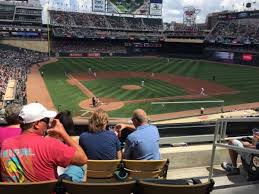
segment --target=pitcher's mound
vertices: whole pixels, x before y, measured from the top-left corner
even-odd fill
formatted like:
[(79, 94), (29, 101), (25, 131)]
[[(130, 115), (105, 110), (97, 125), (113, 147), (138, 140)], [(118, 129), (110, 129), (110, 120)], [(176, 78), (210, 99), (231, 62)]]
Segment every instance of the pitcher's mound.
[(110, 111), (119, 109), (123, 107), (124, 105), (125, 104), (121, 101), (117, 101), (116, 99), (106, 98), (101, 98), (100, 101), (101, 99), (101, 104), (99, 106), (95, 107), (92, 106), (92, 102), (91, 99), (84, 100), (79, 103), (79, 106), (84, 109), (86, 109), (92, 111), (93, 111), (99, 108), (103, 109), (105, 111)]
[(138, 90), (142, 88), (141, 86), (135, 85), (124, 85), (120, 88), (127, 90)]

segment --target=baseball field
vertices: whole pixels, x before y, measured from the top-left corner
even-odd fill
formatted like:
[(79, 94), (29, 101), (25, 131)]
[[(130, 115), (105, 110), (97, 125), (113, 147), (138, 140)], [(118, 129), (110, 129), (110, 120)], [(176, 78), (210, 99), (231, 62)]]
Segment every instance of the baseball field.
[[(212, 101), (225, 100), (224, 105), (235, 105), (255, 102), (259, 101), (259, 69), (252, 67), (225, 64), (198, 60), (172, 59), (160, 58), (102, 58), (98, 59), (88, 58), (61, 58), (59, 61), (45, 65), (39, 70), (44, 72), (44, 80), (54, 104), (58, 110), (71, 110), (75, 116), (83, 115), (87, 117), (87, 112), (90, 112), (97, 108), (102, 108), (108, 112), (109, 116), (114, 117), (129, 117), (132, 111), (137, 108), (142, 108), (152, 115), (166, 113), (197, 109), (201, 107), (220, 107), (220, 104), (214, 103), (192, 104), (177, 104), (155, 105), (151, 102), (199, 101), (212, 100)], [(91, 99), (93, 95), (100, 99), (100, 105), (93, 108)], [(204, 88), (204, 94), (201, 94), (201, 88)]]

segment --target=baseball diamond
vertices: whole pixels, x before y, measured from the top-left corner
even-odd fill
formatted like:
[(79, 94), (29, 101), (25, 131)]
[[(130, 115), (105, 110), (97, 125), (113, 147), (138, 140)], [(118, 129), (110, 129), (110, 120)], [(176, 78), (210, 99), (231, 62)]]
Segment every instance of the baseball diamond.
[[(61, 58), (59, 61), (45, 65), (40, 70), (44, 72), (44, 79), (48, 90), (55, 106), (61, 105), (60, 109), (68, 109), (72, 110), (75, 116), (80, 115), (80, 110), (93, 110), (90, 98), (93, 96), (100, 98), (101, 103), (100, 107), (108, 111), (111, 117), (128, 117), (131, 111), (137, 107), (145, 109), (150, 114), (157, 114), (197, 109), (201, 106), (206, 108), (221, 106), (207, 103), (200, 105), (189, 104), (158, 106), (150, 105), (154, 101), (175, 101), (191, 99), (216, 100), (224, 100), (226, 105), (231, 105), (256, 102), (257, 98), (255, 94), (258, 90), (256, 86), (259, 82), (258, 76), (259, 70), (255, 68), (198, 60), (171, 59), (169, 63), (166, 58), (105, 58), (101, 59), (79, 58)], [(145, 80), (145, 87), (137, 90), (127, 90), (123, 89), (123, 85), (140, 85), (142, 80)], [(98, 78), (87, 72), (90, 67), (98, 73)], [(200, 95), (200, 88), (205, 88), (206, 95)], [(65, 76), (64, 69), (68, 72), (69, 76)], [(218, 80), (211, 80), (216, 75)], [(155, 76), (152, 76), (154, 72)]]

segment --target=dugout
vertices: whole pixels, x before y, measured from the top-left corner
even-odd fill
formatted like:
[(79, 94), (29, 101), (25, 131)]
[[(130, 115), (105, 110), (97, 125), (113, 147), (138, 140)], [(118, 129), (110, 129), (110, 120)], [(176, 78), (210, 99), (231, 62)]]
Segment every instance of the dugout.
[(16, 87), (17, 81), (15, 80), (10, 79), (8, 82), (6, 89), (5, 95), (4, 95), (2, 107), (4, 107), (9, 104), (13, 102), (15, 99), (16, 91)]

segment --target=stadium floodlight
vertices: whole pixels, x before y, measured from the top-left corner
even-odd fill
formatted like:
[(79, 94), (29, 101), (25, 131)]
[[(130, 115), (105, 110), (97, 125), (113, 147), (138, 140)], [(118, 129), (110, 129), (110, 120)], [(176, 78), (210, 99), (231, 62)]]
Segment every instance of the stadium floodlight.
[(189, 7), (184, 7), (183, 12), (183, 21), (184, 27), (185, 29), (183, 30), (191, 30), (193, 31), (197, 29), (196, 22), (197, 15), (199, 14), (201, 10), (196, 8), (192, 6), (187, 6)]

